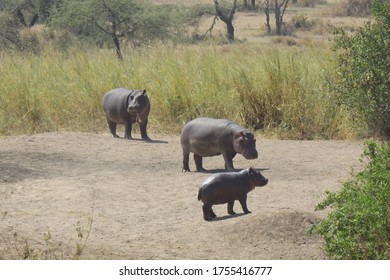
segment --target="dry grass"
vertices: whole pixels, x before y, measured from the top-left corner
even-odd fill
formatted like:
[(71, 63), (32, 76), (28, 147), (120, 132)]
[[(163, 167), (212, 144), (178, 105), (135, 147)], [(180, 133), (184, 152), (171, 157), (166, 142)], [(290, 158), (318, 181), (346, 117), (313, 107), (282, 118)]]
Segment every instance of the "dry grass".
[[(236, 37), (241, 44), (218, 46), (225, 33), (224, 24), (218, 20), (213, 33), (213, 39), (198, 45), (186, 46), (155, 46), (136, 50), (124, 48), (125, 63), (118, 63), (112, 51), (91, 50), (87, 53), (79, 49), (71, 49), (65, 54), (49, 46), (39, 55), (1, 53), (0, 66), (1, 81), (0, 134), (30, 133), (58, 130), (100, 131), (106, 127), (100, 104), (102, 94), (115, 87), (146, 88), (150, 93), (153, 105), (151, 118), (157, 130), (176, 132), (189, 119), (202, 115), (231, 118), (244, 125), (274, 133), (280, 137), (305, 138), (349, 138), (357, 135), (352, 131), (348, 114), (334, 104), (331, 93), (327, 91), (324, 82), (329, 79), (334, 65), (333, 56), (330, 50), (331, 26), (354, 26), (362, 24), (365, 19), (332, 17), (323, 12), (333, 5), (337, 5), (337, 1), (328, 1), (327, 5), (318, 5), (313, 8), (292, 7), (287, 10), (285, 22), (291, 25), (293, 19), (300, 16), (313, 23), (309, 28), (293, 30), (292, 36), (277, 37), (265, 35), (264, 13), (238, 12), (235, 19)], [(199, 33), (204, 33), (210, 26), (213, 17), (205, 17), (199, 26)], [(156, 1), (156, 4), (178, 3), (187, 4), (201, 3), (212, 4), (211, 1)], [(264, 100), (273, 101), (267, 105)], [(278, 110), (284, 110), (282, 115)]]

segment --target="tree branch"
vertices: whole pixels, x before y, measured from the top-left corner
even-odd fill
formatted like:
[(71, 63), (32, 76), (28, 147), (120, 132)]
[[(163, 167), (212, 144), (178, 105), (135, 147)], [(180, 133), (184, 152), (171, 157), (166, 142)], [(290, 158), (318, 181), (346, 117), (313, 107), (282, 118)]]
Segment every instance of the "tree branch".
[(218, 19), (218, 17), (219, 16), (215, 15), (211, 26), (210, 27), (201, 37), (202, 38), (203, 38), (208, 34), (206, 33), (210, 33), (210, 36), (212, 36), (212, 32), (215, 25)]
[(95, 20), (94, 23), (99, 29), (108, 34), (111, 36), (113, 35), (113, 33), (109, 31), (108, 31), (103, 27), (99, 25)]

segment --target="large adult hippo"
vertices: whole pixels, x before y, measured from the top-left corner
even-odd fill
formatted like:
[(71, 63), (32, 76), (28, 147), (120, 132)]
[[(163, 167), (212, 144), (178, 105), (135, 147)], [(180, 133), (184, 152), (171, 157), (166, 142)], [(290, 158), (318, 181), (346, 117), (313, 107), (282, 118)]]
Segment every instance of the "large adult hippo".
[(261, 173), (256, 171), (252, 167), (238, 172), (230, 172), (220, 173), (213, 175), (208, 178), (200, 185), (198, 193), (198, 200), (200, 200), (204, 203), (202, 207), (204, 220), (208, 221), (216, 217), (216, 215), (212, 209), (212, 205), (228, 203), (227, 210), (228, 214), (236, 214), (233, 209), (235, 199), (239, 201), (245, 214), (252, 213), (248, 210), (246, 201), (247, 199), (247, 193), (253, 190), (257, 186), (265, 186), (269, 181)]
[(208, 157), (222, 154), (225, 162), (225, 168), (229, 171), (234, 171), (233, 162), (233, 158), (237, 153), (241, 154), (247, 159), (256, 159), (258, 155), (256, 148), (256, 141), (253, 134), (232, 121), (224, 119), (215, 119), (203, 117), (192, 120), (183, 127), (181, 134), (181, 143), (183, 151), (183, 171), (190, 171), (189, 166), (189, 155), (191, 151), (194, 155), (194, 159), (197, 171), (204, 171), (202, 164), (202, 157)]
[(117, 124), (125, 124), (125, 132), (124, 139), (132, 139), (131, 132), (133, 123), (138, 122), (140, 127), (141, 136), (144, 141), (151, 141), (147, 134), (147, 126), (150, 109), (150, 102), (145, 90), (131, 90), (124, 88), (116, 88), (106, 93), (103, 97), (102, 104), (106, 117), (109, 129), (112, 135), (117, 138), (119, 137), (116, 133)]

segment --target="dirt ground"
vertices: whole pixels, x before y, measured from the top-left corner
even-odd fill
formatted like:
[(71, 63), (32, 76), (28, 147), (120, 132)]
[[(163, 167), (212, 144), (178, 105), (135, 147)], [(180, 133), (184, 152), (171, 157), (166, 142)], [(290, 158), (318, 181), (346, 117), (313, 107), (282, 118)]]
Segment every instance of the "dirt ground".
[[(238, 214), (231, 216), (226, 213), (226, 205), (213, 206), (218, 218), (211, 222), (205, 222), (202, 217), (201, 202), (197, 201), (197, 185), (211, 174), (197, 172), (183, 173), (180, 142), (178, 135), (150, 135), (156, 142), (148, 143), (138, 140), (131, 141), (111, 138), (108, 133), (98, 134), (67, 132), (57, 132), (43, 134), (0, 137), (0, 259), (40, 258), (51, 259), (296, 259), (325, 259), (319, 236), (305, 234), (311, 225), (325, 216), (326, 212), (313, 210), (325, 190), (336, 190), (340, 188), (340, 181), (348, 179), (352, 167), (357, 171), (362, 165), (359, 160), (363, 146), (361, 141), (289, 141), (262, 139), (256, 140), (260, 158), (249, 161), (237, 154), (234, 163), (237, 170), (253, 166), (269, 179), (269, 184), (263, 188), (257, 188), (248, 195), (248, 207), (253, 213), (244, 216), (238, 202), (234, 208)], [(224, 164), (220, 156), (204, 159), (204, 167), (212, 172), (220, 171)], [(190, 168), (194, 169), (194, 163), (191, 156)]]

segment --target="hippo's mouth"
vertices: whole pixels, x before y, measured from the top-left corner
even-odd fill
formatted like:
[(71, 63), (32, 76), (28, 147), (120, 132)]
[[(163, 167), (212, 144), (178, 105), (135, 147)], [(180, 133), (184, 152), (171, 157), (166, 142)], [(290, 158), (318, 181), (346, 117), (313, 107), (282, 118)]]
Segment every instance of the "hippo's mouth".
[(243, 156), (247, 159), (256, 159), (258, 158), (258, 154), (257, 152), (255, 153), (244, 153)]
[(131, 114), (135, 114), (140, 113), (140, 110), (136, 108), (129, 108), (128, 107), (127, 112)]
[(268, 179), (265, 179), (260, 185), (260, 187), (262, 187), (268, 184)]

